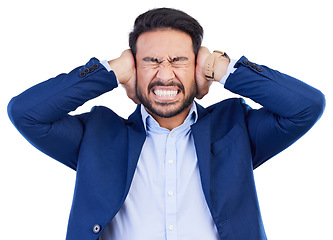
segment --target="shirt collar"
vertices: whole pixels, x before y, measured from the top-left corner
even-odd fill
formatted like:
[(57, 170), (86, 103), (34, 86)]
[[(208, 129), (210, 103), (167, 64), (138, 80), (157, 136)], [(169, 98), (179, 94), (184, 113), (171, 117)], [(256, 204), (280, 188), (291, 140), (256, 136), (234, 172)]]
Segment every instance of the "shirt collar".
[[(148, 131), (148, 127), (152, 127), (152, 125), (154, 125), (160, 127), (157, 121), (150, 115), (142, 104), (141, 105), (141, 113), (142, 119), (146, 132)], [(186, 125), (190, 126), (196, 122), (198, 118), (197, 107), (195, 102), (193, 102), (188, 115), (184, 121), (183, 124), (176, 128), (180, 128), (182, 126)]]

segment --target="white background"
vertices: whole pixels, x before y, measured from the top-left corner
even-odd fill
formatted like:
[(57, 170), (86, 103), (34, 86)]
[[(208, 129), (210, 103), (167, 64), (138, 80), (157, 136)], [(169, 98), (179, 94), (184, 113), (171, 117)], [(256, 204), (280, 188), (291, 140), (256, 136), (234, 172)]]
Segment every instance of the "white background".
[[(0, 173), (0, 239), (65, 239), (68, 216), (70, 210), (75, 179), (75, 172), (58, 163), (35, 149), (21, 136), (11, 124), (7, 116), (6, 107), (11, 98), (31, 86), (63, 72), (67, 72), (76, 67), (85, 63), (94, 56), (101, 60), (117, 58), (124, 49), (128, 48), (128, 34), (137, 15), (151, 8), (164, 6), (178, 8), (190, 14), (200, 22), (205, 30), (204, 44), (211, 50), (217, 49), (227, 51), (231, 57), (237, 59), (243, 55), (256, 63), (263, 64), (293, 76), (323, 91), (326, 96), (327, 106), (324, 115), (309, 133), (292, 146), (256, 170), (255, 175), (261, 209), (267, 235), (270, 240), (318, 240), (333, 240), (333, 174), (332, 137), (333, 133), (332, 96), (332, 55), (333, 31), (332, 4), (329, 0), (305, 1), (282, 0), (266, 1), (255, 0), (247, 1), (220, 1), (207, 0), (194, 3), (194, 1), (113, 1), (59, 0), (55, 1), (39, 0), (2, 1), (0, 11), (1, 37), (0, 51), (1, 80), (0, 109), (1, 156)], [(120, 87), (115, 90), (85, 104), (78, 112), (89, 111), (93, 105), (106, 105), (122, 116), (127, 117), (136, 107), (126, 96), (124, 89)], [(229, 97), (234, 96), (215, 83), (209, 94), (200, 103), (205, 106)]]

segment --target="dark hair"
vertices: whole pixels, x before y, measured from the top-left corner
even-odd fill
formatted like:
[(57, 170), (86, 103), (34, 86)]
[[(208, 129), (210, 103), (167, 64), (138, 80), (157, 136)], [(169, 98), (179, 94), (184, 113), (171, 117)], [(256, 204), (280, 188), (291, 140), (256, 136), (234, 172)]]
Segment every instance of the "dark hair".
[(203, 34), (203, 30), (202, 26), (198, 22), (198, 21), (184, 12), (175, 9), (169, 8), (156, 8), (148, 11), (138, 16), (135, 21), (133, 30), (129, 35), (129, 45), (132, 52), (135, 57), (137, 51), (136, 47), (136, 43), (139, 36), (143, 33), (158, 30), (170, 29), (179, 30), (186, 33), (191, 37), (193, 45), (193, 50), (196, 57), (202, 42)]

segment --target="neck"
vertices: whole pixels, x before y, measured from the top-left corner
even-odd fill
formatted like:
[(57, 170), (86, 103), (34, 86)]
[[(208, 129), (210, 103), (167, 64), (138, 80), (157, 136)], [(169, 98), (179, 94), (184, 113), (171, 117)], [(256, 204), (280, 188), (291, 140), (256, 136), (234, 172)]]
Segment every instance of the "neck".
[(160, 126), (161, 127), (165, 128), (171, 131), (173, 129), (181, 125), (185, 120), (191, 108), (191, 105), (190, 107), (186, 109), (177, 115), (173, 117), (169, 118), (164, 118), (156, 115), (149, 112), (158, 123)]

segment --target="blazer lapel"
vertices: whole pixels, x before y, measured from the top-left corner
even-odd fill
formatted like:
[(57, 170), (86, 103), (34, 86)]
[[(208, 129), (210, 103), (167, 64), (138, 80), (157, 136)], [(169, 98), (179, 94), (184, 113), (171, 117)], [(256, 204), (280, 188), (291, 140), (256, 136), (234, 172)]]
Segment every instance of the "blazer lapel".
[(211, 207), (210, 196), (210, 169), (211, 147), (210, 116), (206, 110), (198, 104), (197, 105), (198, 113), (199, 117), (197, 122), (191, 126), (195, 145), (198, 161), (199, 170), (204, 194), (209, 208)]
[(127, 178), (126, 183), (125, 194), (124, 196), (126, 197), (130, 187), (137, 164), (139, 158), (141, 153), (142, 148), (146, 138), (146, 132), (143, 125), (140, 110), (140, 105), (138, 105), (134, 113), (129, 117), (128, 138), (128, 163)]

